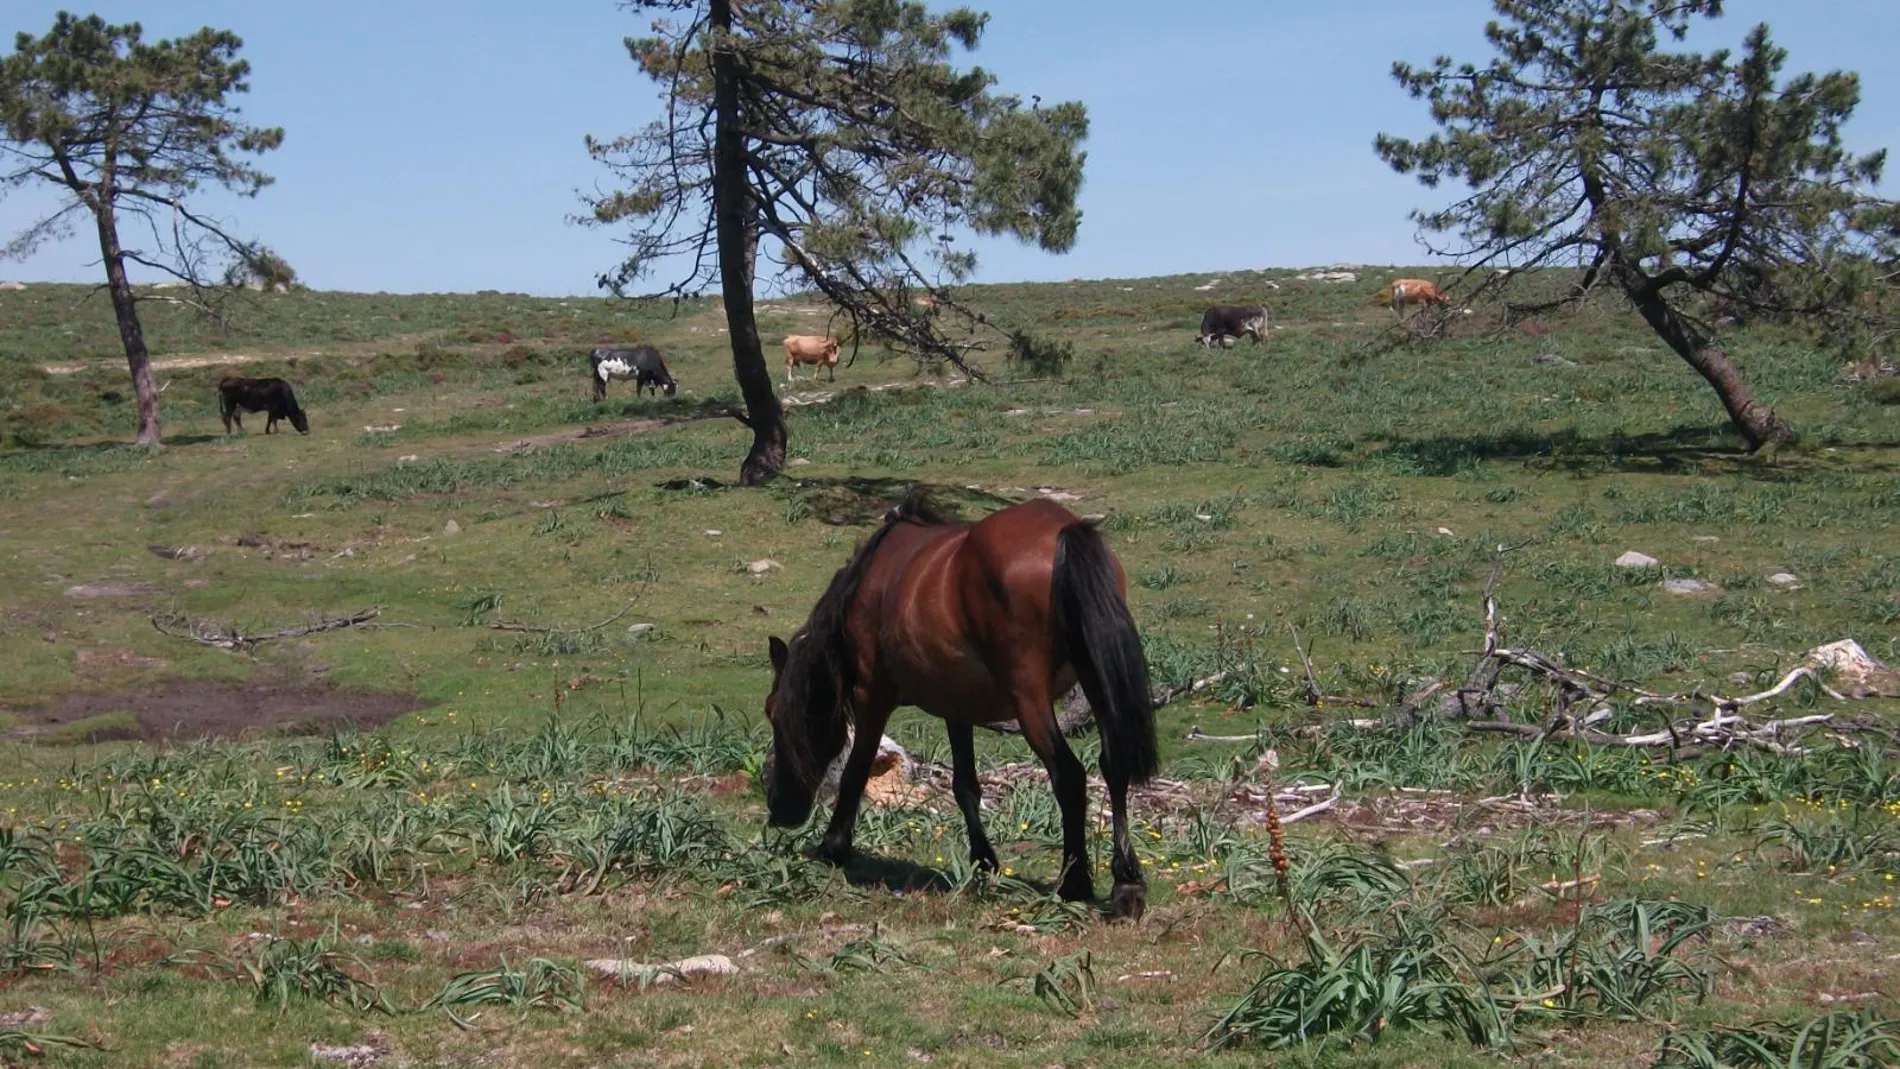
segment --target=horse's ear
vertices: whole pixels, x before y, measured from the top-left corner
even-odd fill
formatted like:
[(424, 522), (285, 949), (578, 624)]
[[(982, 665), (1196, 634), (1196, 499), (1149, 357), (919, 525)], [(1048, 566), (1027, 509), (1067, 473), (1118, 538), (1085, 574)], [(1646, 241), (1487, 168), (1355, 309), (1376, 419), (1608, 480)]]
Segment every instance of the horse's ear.
[(771, 636), (768, 642), (769, 654), (775, 677), (783, 672), (789, 655), (789, 649), (786, 643), (776, 636)]

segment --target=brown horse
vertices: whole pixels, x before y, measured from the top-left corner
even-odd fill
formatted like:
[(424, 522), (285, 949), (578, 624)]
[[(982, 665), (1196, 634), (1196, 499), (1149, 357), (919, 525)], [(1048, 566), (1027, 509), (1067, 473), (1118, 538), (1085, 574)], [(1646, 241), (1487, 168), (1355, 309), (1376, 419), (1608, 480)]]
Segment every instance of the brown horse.
[(861, 796), (887, 720), (897, 705), (914, 705), (946, 721), (953, 757), (952, 792), (966, 822), (972, 862), (994, 871), (998, 861), (980, 821), (972, 726), (1014, 720), (1047, 769), (1063, 818), (1063, 866), (1058, 890), (1065, 899), (1094, 899), (1085, 832), (1086, 771), (1059, 731), (1052, 704), (1078, 680), (1095, 711), (1113, 819), (1112, 912), (1138, 918), (1145, 907), (1145, 887), (1127, 825), (1127, 787), (1153, 777), (1158, 761), (1147, 665), (1126, 604), (1124, 572), (1095, 528), (1055, 503), (1040, 499), (1005, 508), (974, 524), (954, 523), (912, 492), (842, 566), (791, 643), (769, 640), (774, 683), (764, 709), (773, 729), (773, 748), (763, 774), (771, 825), (796, 827), (808, 818), (825, 769), (845, 745), (848, 720), (856, 735), (841, 778), (836, 807), (816, 853), (837, 864), (848, 860)]

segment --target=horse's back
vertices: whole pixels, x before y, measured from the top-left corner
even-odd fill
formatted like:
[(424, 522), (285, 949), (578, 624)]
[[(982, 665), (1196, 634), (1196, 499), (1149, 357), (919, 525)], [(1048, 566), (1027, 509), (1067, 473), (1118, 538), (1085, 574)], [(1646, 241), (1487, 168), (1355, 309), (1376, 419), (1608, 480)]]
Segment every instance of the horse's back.
[(879, 551), (892, 557), (867, 574), (867, 590), (879, 608), (872, 667), (898, 704), (914, 705), (945, 718), (981, 722), (1005, 720), (1017, 715), (1009, 695), (1035, 679), (1066, 690), (1066, 666), (1056, 661), (1050, 592), (1059, 533), (1080, 520), (1057, 503), (1039, 499), (1006, 508), (970, 526), (924, 527), (904, 538), (896, 531)]

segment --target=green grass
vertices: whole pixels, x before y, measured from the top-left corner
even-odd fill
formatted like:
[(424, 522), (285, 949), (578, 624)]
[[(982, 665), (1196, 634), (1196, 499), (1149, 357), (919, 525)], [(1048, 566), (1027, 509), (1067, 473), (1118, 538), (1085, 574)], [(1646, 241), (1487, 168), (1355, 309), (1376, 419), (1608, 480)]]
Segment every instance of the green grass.
[[(1497, 592), (1509, 640), (1660, 691), (1740, 693), (1770, 685), (1813, 645), (1848, 637), (1900, 664), (1900, 449), (1889, 409), (1798, 336), (1758, 329), (1730, 340), (1750, 381), (1806, 438), (1771, 460), (1743, 455), (1704, 385), (1621, 311), (1593, 308), (1539, 336), (1460, 325), (1445, 342), (1387, 347), (1374, 270), (1349, 287), (1243, 272), (1203, 294), (1204, 276), (975, 288), (969, 295), (1000, 323), (1037, 327), (1075, 354), (1054, 379), (999, 364), (996, 385), (950, 385), (868, 350), (791, 414), (791, 477), (758, 491), (729, 488), (747, 433), (717, 411), (735, 399), (717, 310), (509, 296), (296, 294), (250, 297), (229, 333), (160, 312), (147, 326), (162, 366), (168, 448), (137, 452), (108, 311), (76, 286), (0, 294), (0, 704), (0, 897), (7, 982), (0, 1009), (43, 1008), (21, 1034), (88, 1039), (104, 1049), (46, 1046), (48, 1064), (308, 1065), (308, 1045), (381, 1040), (419, 1065), (1091, 1064), (1497, 1065), (1706, 1064), (1754, 1044), (1781, 1057), (1817, 1033), (1876, 1055), (1892, 1034), (1900, 761), (1871, 730), (1793, 760), (1745, 750), (1659, 767), (1643, 751), (1472, 736), (1440, 726), (1365, 732), (1338, 724), (1470, 671), (1494, 547), (1513, 544)], [(804, 859), (799, 835), (766, 834), (757, 790), (767, 638), (794, 628), (867, 525), (913, 480), (938, 484), (970, 515), (1050, 489), (1104, 520), (1159, 680), (1222, 679), (1161, 713), (1166, 770), (1186, 795), (1136, 807), (1152, 907), (1142, 927), (1117, 926), (1047, 896), (1060, 821), (1042, 785), (989, 790), (984, 815), (1009, 874), (989, 881), (970, 871), (953, 805), (867, 809), (858, 843), (881, 858), (933, 868), (946, 889), (898, 895)], [(416, 693), (427, 707), (377, 731), (161, 746), (99, 740), (136, 726), (124, 710), (48, 727), (32, 709), (73, 690), (136, 694), (174, 677), (267, 690), (324, 684)], [(1256, 806), (1230, 800), (1271, 745), (1282, 783), (1337, 783), (1350, 810), (1292, 829), (1293, 889), (1311, 929), (1286, 916)], [(217, 359), (295, 380), (314, 433), (224, 437), (212, 399)], [(669, 356), (681, 397), (588, 401), (582, 353), (601, 336), (648, 339)], [(380, 624), (227, 653), (158, 634), (152, 612), (267, 630), (370, 606)], [(1267, 344), (1204, 352), (1191, 337), (1206, 302), (1265, 297), (1280, 325)], [(586, 971), (590, 958), (659, 962), (717, 951), (742, 963), (736, 977), (629, 988)], [(1774, 716), (1836, 711), (1892, 731), (1894, 701), (1837, 703), (1804, 684), (1773, 703)], [(1289, 625), (1299, 628), (1322, 689), (1375, 707), (1309, 709)], [(941, 728), (907, 711), (891, 733), (921, 757), (948, 760)], [(768, 306), (766, 333), (815, 323), (801, 299)], [(1655, 710), (1618, 704), (1605, 730), (1655, 730)], [(982, 763), (1029, 760), (1019, 738), (984, 737)], [(1511, 715), (1541, 721), (1548, 696), (1532, 687), (1509, 700)], [(1528, 821), (1480, 800), (1551, 796)], [(1717, 587), (1705, 598), (1665, 594), (1660, 581), (1693, 576)], [(1188, 725), (1258, 743), (1185, 743)], [(1663, 562), (1635, 572), (1610, 563), (1631, 548)], [(208, 549), (198, 560), (161, 558), (152, 544)]]

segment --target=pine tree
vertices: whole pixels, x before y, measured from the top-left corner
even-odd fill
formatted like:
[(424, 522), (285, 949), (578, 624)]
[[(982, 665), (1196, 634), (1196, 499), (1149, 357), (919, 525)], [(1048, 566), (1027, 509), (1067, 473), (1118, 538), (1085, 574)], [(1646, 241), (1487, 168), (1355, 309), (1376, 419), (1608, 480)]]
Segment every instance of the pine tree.
[(681, 272), (659, 295), (693, 294), (717, 281), (721, 289), (737, 378), (754, 441), (741, 469), (741, 482), (753, 485), (782, 467), (786, 442), (784, 417), (765, 364), (752, 301), (762, 262), (775, 274), (813, 288), (834, 305), (852, 333), (929, 362), (949, 361), (980, 378), (982, 370), (966, 357), (987, 322), (943, 288), (971, 276), (976, 257), (958, 244), (958, 233), (1005, 234), (1059, 253), (1075, 242), (1087, 120), (1079, 102), (1046, 107), (996, 92), (990, 72), (952, 66), (953, 52), (976, 48), (988, 16), (964, 8), (938, 12), (908, 0), (632, 0), (626, 7), (669, 12), (647, 36), (625, 42), (635, 63), (661, 87), (666, 116), (637, 134), (586, 144), (628, 186), (593, 199), (584, 222), (627, 230), (628, 258), (601, 278), (602, 287), (621, 294), (658, 269)]
[[(159, 402), (137, 308), (145, 300), (181, 302), (209, 311), (205, 295), (223, 265), (248, 266), (250, 274), (288, 280), (289, 265), (260, 247), (230, 235), (219, 222), (194, 211), (185, 200), (209, 183), (251, 197), (272, 180), (240, 158), (278, 148), (283, 131), (242, 125), (230, 98), (247, 91), (248, 63), (236, 58), (242, 42), (232, 33), (206, 28), (188, 37), (145, 43), (139, 24), (109, 25), (97, 16), (80, 18), (62, 11), (45, 37), (19, 32), (12, 52), (0, 61), (0, 192), (43, 183), (63, 191), (58, 208), (18, 233), (0, 253), (23, 258), (46, 241), (67, 235), (75, 219), (89, 215), (96, 228), (109, 293), (135, 389), (140, 445), (160, 444)], [(191, 297), (135, 293), (126, 274), (130, 262), (191, 284)], [(152, 240), (149, 246), (129, 246), (121, 240), (120, 223), (129, 217), (145, 224)]]
[[(1497, 54), (1488, 64), (1456, 63), (1443, 56), (1424, 69), (1396, 62), (1393, 76), (1413, 97), (1427, 100), (1440, 131), (1421, 142), (1380, 134), (1374, 148), (1389, 165), (1431, 187), (1454, 180), (1472, 191), (1444, 209), (1413, 214), (1433, 251), (1457, 258), (1473, 269), (1578, 268), (1577, 283), (1556, 303), (1511, 305), (1519, 316), (1578, 301), (1603, 286), (1624, 296), (1658, 336), (1713, 387), (1750, 450), (1794, 440), (1789, 422), (1753, 397), (1710, 323), (1694, 313), (1709, 302), (1767, 317), (1807, 321), (1841, 334), (1862, 321), (1863, 298), (1880, 285), (1882, 247), (1893, 237), (1893, 205), (1872, 196), (1885, 153), (1854, 157), (1842, 145), (1841, 130), (1859, 101), (1859, 81), (1852, 72), (1781, 77), (1786, 56), (1762, 24), (1748, 34), (1739, 54), (1663, 51), (1661, 37), (1681, 41), (1696, 21), (1721, 16), (1721, 0), (1493, 0), (1499, 17), (1484, 32)], [(1483, 287), (1508, 287), (1516, 274), (1487, 275)]]

